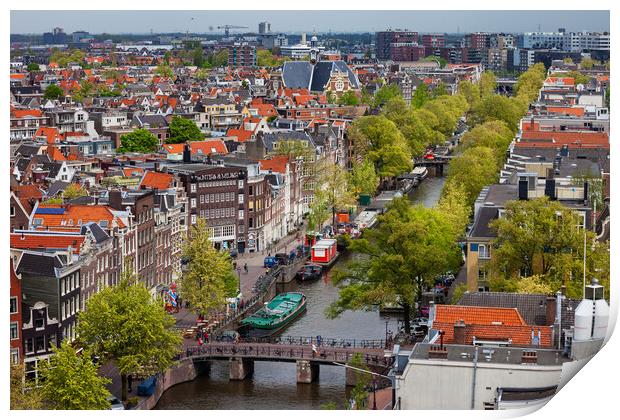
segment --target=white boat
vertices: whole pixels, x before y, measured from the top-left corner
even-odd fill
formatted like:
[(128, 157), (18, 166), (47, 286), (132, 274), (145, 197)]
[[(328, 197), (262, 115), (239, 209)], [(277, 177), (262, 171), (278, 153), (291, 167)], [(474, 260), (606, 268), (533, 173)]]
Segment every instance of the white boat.
[(413, 169), (412, 173), (417, 179), (422, 180), (426, 178), (428, 174), (428, 169), (424, 166), (418, 166)]

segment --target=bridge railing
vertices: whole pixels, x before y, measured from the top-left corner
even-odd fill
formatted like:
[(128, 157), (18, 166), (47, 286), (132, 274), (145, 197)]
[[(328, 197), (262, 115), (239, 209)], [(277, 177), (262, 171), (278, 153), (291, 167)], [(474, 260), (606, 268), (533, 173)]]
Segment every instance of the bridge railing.
[(380, 349), (391, 348), (391, 342), (381, 339), (360, 339), (338, 338), (328, 338), (308, 336), (280, 336), (278, 337), (245, 337), (240, 339), (239, 343), (260, 343), (271, 344), (294, 345), (310, 345), (314, 344), (320, 347), (339, 348), (357, 348)]
[(247, 344), (231, 344), (211, 344), (200, 346), (187, 347), (184, 354), (181, 355), (181, 359), (192, 358), (211, 357), (215, 358), (228, 357), (267, 358), (279, 360), (315, 360), (315, 361), (348, 363), (356, 353), (361, 353), (364, 361), (368, 364), (388, 366), (393, 362), (392, 358), (381, 355), (364, 353), (359, 351), (354, 351), (360, 349), (320, 348), (314, 353), (311, 348), (303, 346), (267, 346)]

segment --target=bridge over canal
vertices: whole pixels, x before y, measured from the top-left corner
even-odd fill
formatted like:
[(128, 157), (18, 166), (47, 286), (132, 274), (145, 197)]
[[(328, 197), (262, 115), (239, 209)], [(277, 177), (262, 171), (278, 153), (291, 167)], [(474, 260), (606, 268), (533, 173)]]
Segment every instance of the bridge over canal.
[[(275, 340), (264, 341), (260, 340), (233, 343), (227, 342), (212, 342), (197, 346), (187, 347), (181, 359), (191, 359), (195, 364), (208, 363), (214, 360), (226, 360), (230, 361), (229, 376), (230, 380), (242, 380), (253, 375), (255, 361), (288, 362), (293, 362), (297, 364), (296, 375), (297, 383), (311, 383), (318, 378), (320, 365), (330, 365), (345, 364), (350, 363), (355, 354), (361, 354), (363, 360), (374, 373), (383, 374), (391, 367), (393, 360), (391, 353), (384, 340), (367, 340), (325, 339), (321, 340), (321, 345), (317, 345), (316, 339), (300, 337), (282, 337)], [(353, 370), (346, 368), (346, 385), (355, 385), (357, 376)]]

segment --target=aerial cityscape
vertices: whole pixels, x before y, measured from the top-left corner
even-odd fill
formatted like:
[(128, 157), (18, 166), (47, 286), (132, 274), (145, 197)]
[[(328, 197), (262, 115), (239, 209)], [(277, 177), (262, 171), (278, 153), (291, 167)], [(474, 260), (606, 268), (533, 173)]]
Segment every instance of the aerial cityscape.
[(271, 21), (248, 11), (191, 12), (123, 11), (11, 11), (10, 49), (10, 410), (449, 410), (501, 410), (542, 408), (602, 347), (610, 321), (610, 12), (571, 11), (515, 12), (489, 11), (381, 12), (357, 12), (338, 28), (341, 11), (273, 11)]

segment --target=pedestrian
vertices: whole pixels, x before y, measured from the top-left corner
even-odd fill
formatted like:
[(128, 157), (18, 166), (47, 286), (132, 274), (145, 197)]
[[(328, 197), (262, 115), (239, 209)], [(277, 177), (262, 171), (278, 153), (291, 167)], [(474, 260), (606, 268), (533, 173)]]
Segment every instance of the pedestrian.
[(248, 262), (244, 263), (244, 268), (243, 266), (245, 274), (249, 273), (248, 272), (248, 267), (247, 263)]
[(201, 337), (199, 337), (198, 340), (198, 346), (202, 346), (203, 342)]
[(312, 347), (312, 354), (313, 358), (315, 358), (317, 353), (317, 348), (315, 344), (313, 342)]

